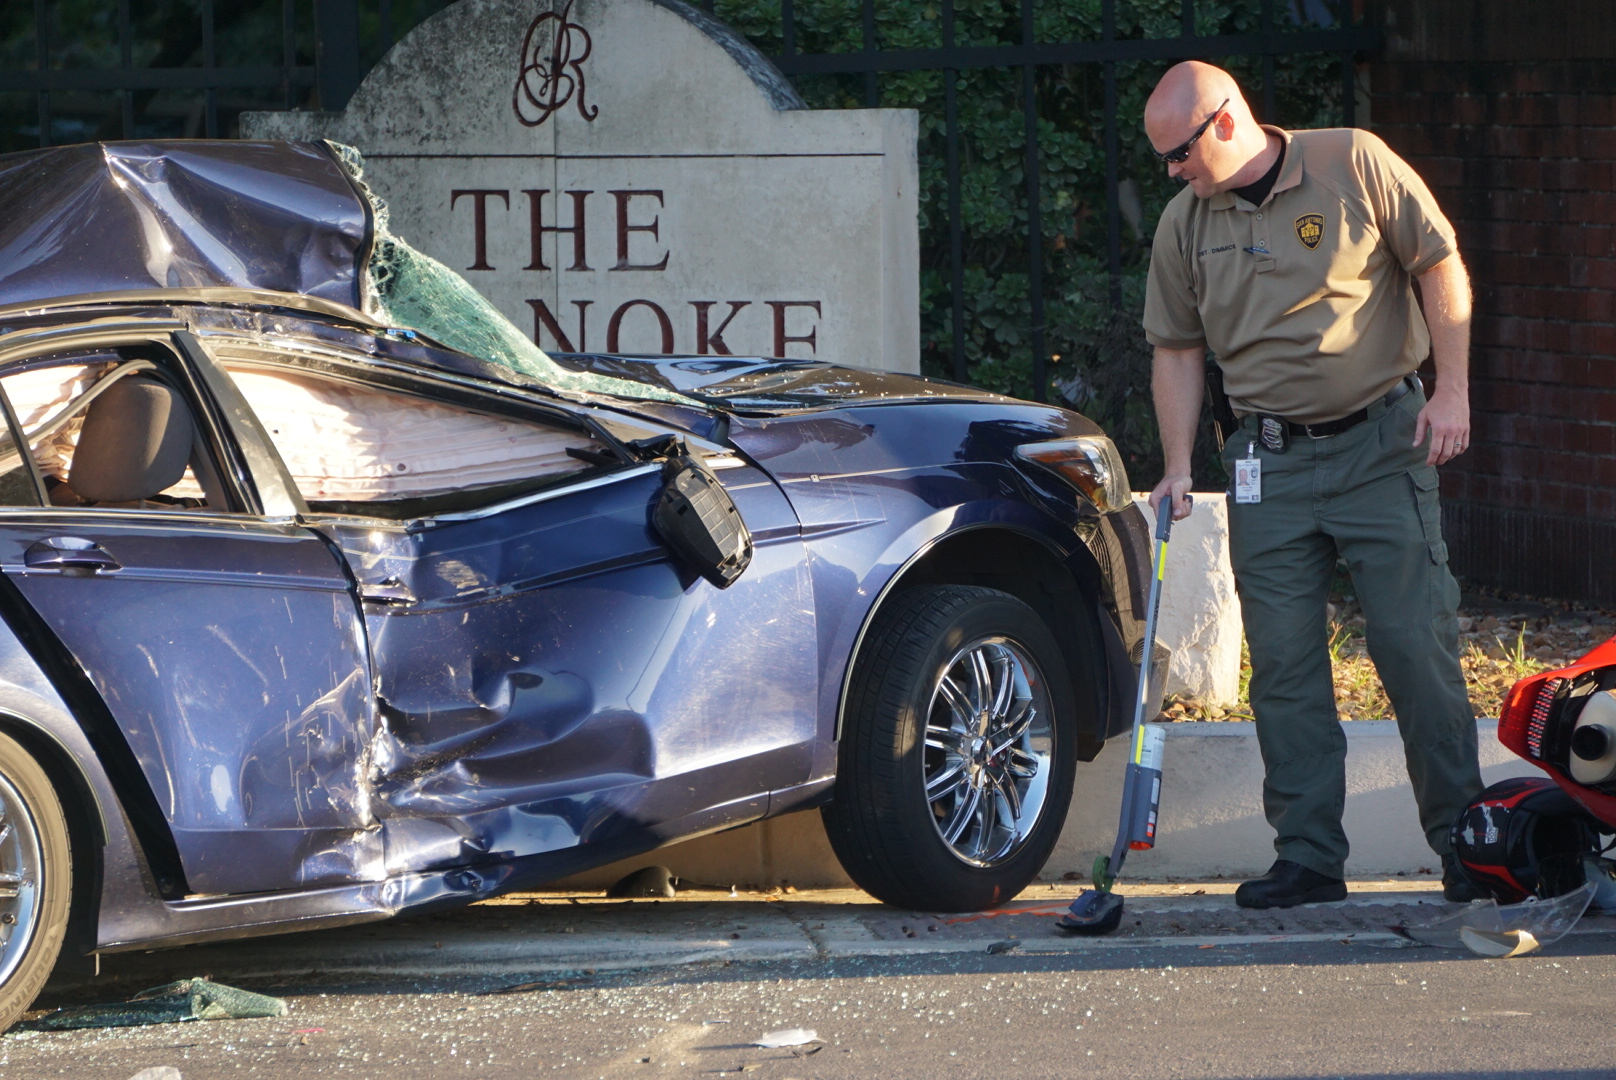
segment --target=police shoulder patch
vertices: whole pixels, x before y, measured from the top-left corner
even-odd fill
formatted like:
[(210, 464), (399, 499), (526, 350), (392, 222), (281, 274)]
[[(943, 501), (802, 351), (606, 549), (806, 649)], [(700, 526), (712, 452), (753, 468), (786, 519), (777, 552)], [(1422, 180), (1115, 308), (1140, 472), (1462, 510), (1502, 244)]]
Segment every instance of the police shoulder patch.
[(1295, 220), (1295, 229), (1300, 242), (1310, 250), (1317, 248), (1322, 240), (1324, 228), (1324, 219), (1322, 214), (1313, 213), (1302, 215)]

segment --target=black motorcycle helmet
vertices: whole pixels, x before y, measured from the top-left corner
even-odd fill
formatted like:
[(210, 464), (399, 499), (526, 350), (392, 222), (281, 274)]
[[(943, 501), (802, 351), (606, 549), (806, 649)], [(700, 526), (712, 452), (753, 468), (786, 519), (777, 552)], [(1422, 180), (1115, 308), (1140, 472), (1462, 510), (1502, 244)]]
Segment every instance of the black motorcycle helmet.
[(1545, 899), (1561, 895), (1580, 887), (1586, 880), (1582, 859), (1599, 854), (1597, 822), (1573, 799), (1548, 778), (1517, 777), (1490, 786), (1468, 804), (1450, 828), (1450, 841), (1464, 874), (1478, 890), (1504, 904), (1518, 903), (1533, 895)]

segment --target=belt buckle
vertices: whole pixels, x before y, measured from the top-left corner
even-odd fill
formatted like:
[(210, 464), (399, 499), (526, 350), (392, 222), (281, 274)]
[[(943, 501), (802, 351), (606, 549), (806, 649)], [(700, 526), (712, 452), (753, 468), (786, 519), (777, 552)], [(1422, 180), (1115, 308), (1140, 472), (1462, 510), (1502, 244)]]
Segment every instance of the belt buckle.
[(1301, 425), (1308, 437), (1316, 441), (1330, 438), (1334, 436), (1334, 432), (1322, 434), (1315, 434), (1312, 429), (1314, 425)]

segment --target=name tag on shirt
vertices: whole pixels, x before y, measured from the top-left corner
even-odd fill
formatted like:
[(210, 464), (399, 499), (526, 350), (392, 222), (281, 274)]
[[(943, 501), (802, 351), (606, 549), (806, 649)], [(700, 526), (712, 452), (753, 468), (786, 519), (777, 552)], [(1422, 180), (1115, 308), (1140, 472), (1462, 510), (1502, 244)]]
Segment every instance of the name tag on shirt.
[(1253, 456), (1235, 460), (1235, 501), (1239, 504), (1253, 504), (1261, 502), (1261, 460)]

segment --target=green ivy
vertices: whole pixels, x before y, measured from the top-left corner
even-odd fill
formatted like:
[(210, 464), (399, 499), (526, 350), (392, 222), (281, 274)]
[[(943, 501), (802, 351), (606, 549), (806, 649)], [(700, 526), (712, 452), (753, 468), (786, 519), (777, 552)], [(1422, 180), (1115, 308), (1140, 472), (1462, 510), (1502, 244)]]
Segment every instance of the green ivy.
[[(47, 0), (42, 9), (47, 17), (48, 65), (58, 69), (115, 69), (123, 63), (118, 0)], [(129, 0), (130, 62), (136, 68), (198, 67), (203, 63), (203, 0)], [(215, 62), (222, 67), (278, 68), (285, 56), (284, 0), (210, 0)], [(51, 92), (52, 143), (124, 138), (124, 102), (117, 92), (80, 89)], [(134, 138), (200, 137), (205, 132), (203, 91), (174, 89), (136, 91), (129, 102)], [(24, 0), (0, 1), (0, 71), (23, 71), (34, 67), (37, 59), (36, 5)], [(0, 91), (0, 153), (32, 149), (40, 144), (40, 118), (36, 95), (30, 92)], [(263, 86), (219, 89), (213, 97), (221, 136), (236, 137), (241, 111), (286, 108), (287, 97), (272, 74)], [(292, 0), (292, 51), (295, 64), (306, 67), (315, 64), (314, 0)], [(358, 0), (362, 71), (368, 70), (384, 53), (380, 0)], [(389, 0), (393, 41), (452, 0)], [(293, 90), (292, 105), (307, 108), (319, 105), (312, 87)]]
[[(1168, 62), (1131, 62), (1116, 66), (1120, 160), (1123, 199), (1121, 307), (1113, 312), (1107, 269), (1103, 67), (1096, 64), (1039, 67), (1036, 72), (1042, 265), (1050, 397), (1101, 422), (1120, 445), (1136, 487), (1152, 483), (1161, 472), (1161, 455), (1149, 395), (1150, 352), (1139, 327), (1151, 235), (1160, 212), (1178, 188), (1151, 152), (1142, 130), (1143, 104)], [(974, 385), (1023, 397), (1034, 396), (1022, 70), (974, 68), (957, 73), (966, 377)], [(943, 71), (883, 73), (876, 78), (881, 106), (915, 108), (920, 112), (920, 184), (922, 369), (928, 374), (954, 378)], [(1331, 53), (1277, 56), (1273, 74), (1278, 122), (1293, 129), (1340, 124), (1340, 59)], [(864, 48), (859, 0), (794, 0), (797, 51), (808, 53), (858, 52)], [(875, 0), (877, 46), (884, 49), (934, 48), (943, 45), (942, 4), (925, 0)], [(955, 0), (955, 42), (968, 47), (1019, 43), (1021, 30), (1018, 0)], [(1096, 41), (1101, 38), (1101, 0), (1037, 0), (1034, 23), (1037, 42)], [(782, 52), (780, 0), (716, 0), (716, 14), (770, 55)], [(1180, 0), (1117, 0), (1116, 33), (1119, 38), (1168, 38), (1180, 34)], [(1202, 36), (1256, 32), (1262, 0), (1195, 3), (1196, 32)], [(800, 77), (795, 82), (811, 108), (858, 108), (866, 105), (864, 75)], [(1261, 58), (1235, 57), (1221, 61), (1242, 83), (1255, 107), (1262, 108)], [(1199, 482), (1221, 488), (1226, 483), (1215, 455), (1201, 446)], [(1276, 29), (1298, 29), (1302, 18), (1286, 18)], [(1275, 4), (1283, 18), (1291, 4)]]

